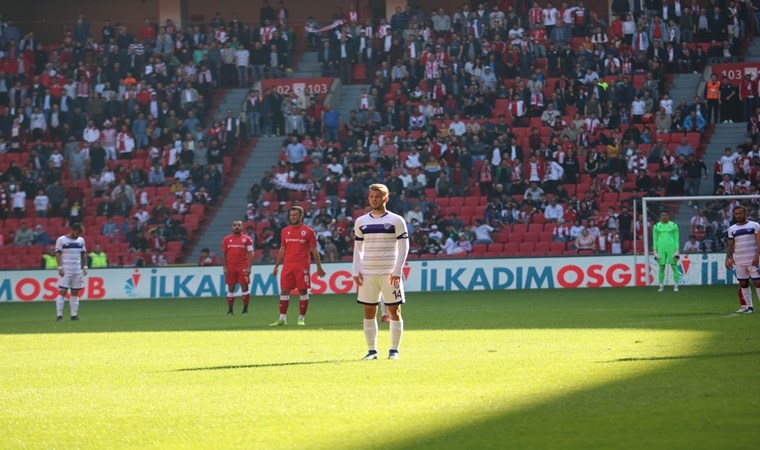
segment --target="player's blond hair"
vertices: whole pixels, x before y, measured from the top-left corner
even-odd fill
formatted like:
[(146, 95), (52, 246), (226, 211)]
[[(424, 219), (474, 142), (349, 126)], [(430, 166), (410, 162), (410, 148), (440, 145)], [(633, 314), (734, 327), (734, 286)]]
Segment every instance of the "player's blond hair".
[(389, 197), (389, 190), (386, 185), (380, 183), (376, 183), (369, 186), (369, 190), (378, 191), (383, 193), (385, 199)]
[(301, 217), (304, 217), (305, 213), (303, 207), (299, 206), (295, 205), (297, 206), (291, 206), (289, 209), (289, 211), (298, 211)]

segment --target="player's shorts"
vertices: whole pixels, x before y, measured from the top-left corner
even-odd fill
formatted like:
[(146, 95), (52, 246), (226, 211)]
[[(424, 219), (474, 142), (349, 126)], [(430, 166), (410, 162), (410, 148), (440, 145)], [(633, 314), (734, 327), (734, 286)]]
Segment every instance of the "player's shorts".
[(363, 275), (363, 284), (359, 286), (357, 303), (364, 304), (375, 305), (379, 303), (381, 294), (385, 305), (397, 305), (405, 302), (405, 297), (403, 285), (403, 281), (401, 279), (397, 287), (391, 284), (389, 275), (375, 276), (371, 276)]
[(741, 280), (756, 279), (760, 279), (760, 271), (757, 266), (751, 265), (745, 265), (735, 264), (735, 270), (737, 279)]
[(674, 258), (676, 252), (669, 250), (658, 250), (658, 262), (660, 265), (673, 264), (677, 261)]
[(288, 269), (286, 272), (285, 270), (281, 273), (280, 282), (280, 292), (284, 294), (290, 293), (293, 289), (302, 290), (307, 290), (311, 288), (310, 281), (311, 276), (309, 269)]
[(82, 273), (69, 275), (64, 274), (64, 276), (59, 278), (58, 287), (61, 289), (82, 289), (84, 286), (84, 277)]
[(225, 281), (228, 286), (233, 286), (237, 284), (244, 285), (250, 285), (250, 274), (245, 273), (241, 270), (237, 270), (235, 271), (229, 271), (225, 278)]

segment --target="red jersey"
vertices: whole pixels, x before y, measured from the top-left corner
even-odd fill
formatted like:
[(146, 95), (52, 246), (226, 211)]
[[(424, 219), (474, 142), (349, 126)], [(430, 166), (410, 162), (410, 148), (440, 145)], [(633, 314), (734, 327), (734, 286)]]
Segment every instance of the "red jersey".
[(229, 271), (241, 270), (249, 267), (248, 253), (254, 251), (254, 246), (253, 241), (248, 235), (241, 233), (239, 236), (233, 233), (224, 237), (222, 244), (222, 252), (225, 256), (226, 265)]
[(290, 225), (281, 230), (281, 247), (285, 249), (285, 255), (283, 265), (283, 271), (296, 269), (295, 270), (309, 269), (311, 264), (310, 255), (310, 249), (316, 246), (316, 236), (314, 232), (310, 227), (305, 225), (295, 226)]

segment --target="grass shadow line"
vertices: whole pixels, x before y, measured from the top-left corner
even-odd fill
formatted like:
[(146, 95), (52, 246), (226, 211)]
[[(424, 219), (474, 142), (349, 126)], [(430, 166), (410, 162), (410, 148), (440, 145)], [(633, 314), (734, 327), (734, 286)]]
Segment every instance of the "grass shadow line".
[(333, 364), (339, 363), (356, 362), (352, 360), (327, 360), (323, 361), (301, 362), (291, 362), (275, 363), (259, 364), (237, 365), (216, 366), (183, 368), (166, 371), (167, 372), (183, 372), (202, 371), (225, 370), (260, 368), (295, 366), (308, 365)]
[(686, 360), (710, 359), (731, 357), (760, 355), (760, 350), (753, 350), (755, 351), (734, 352), (730, 352), (714, 354), (684, 355), (653, 357), (638, 357), (622, 358), (606, 361), (598, 361), (598, 363), (612, 363), (625, 362), (648, 361)]

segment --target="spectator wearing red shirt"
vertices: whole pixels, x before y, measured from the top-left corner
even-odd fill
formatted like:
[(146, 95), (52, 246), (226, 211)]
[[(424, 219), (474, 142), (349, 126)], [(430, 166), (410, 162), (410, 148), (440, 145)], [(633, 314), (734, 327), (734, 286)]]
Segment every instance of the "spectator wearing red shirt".
[(277, 277), (280, 264), (283, 264), (283, 270), (280, 277), (280, 312), (279, 319), (270, 326), (286, 325), (287, 313), (291, 290), (298, 289), (300, 302), (298, 325), (305, 326), (305, 316), (308, 308), (310, 281), (311, 277), (310, 270), (311, 261), (310, 256), (314, 258), (317, 266), (317, 274), (321, 277), (325, 275), (317, 249), (316, 236), (313, 230), (304, 224), (304, 209), (299, 206), (293, 206), (287, 211), (290, 225), (281, 230), (281, 243), (273, 271), (273, 275)]
[(227, 289), (227, 296), (228, 310), (227, 315), (233, 315), (233, 307), (235, 299), (235, 288), (239, 283), (242, 293), (243, 308), (242, 314), (247, 314), (250, 297), (249, 287), (250, 281), (250, 270), (253, 260), (253, 255), (254, 249), (253, 240), (247, 235), (242, 233), (243, 225), (242, 221), (232, 221), (232, 233), (224, 237), (222, 243), (223, 267)]

